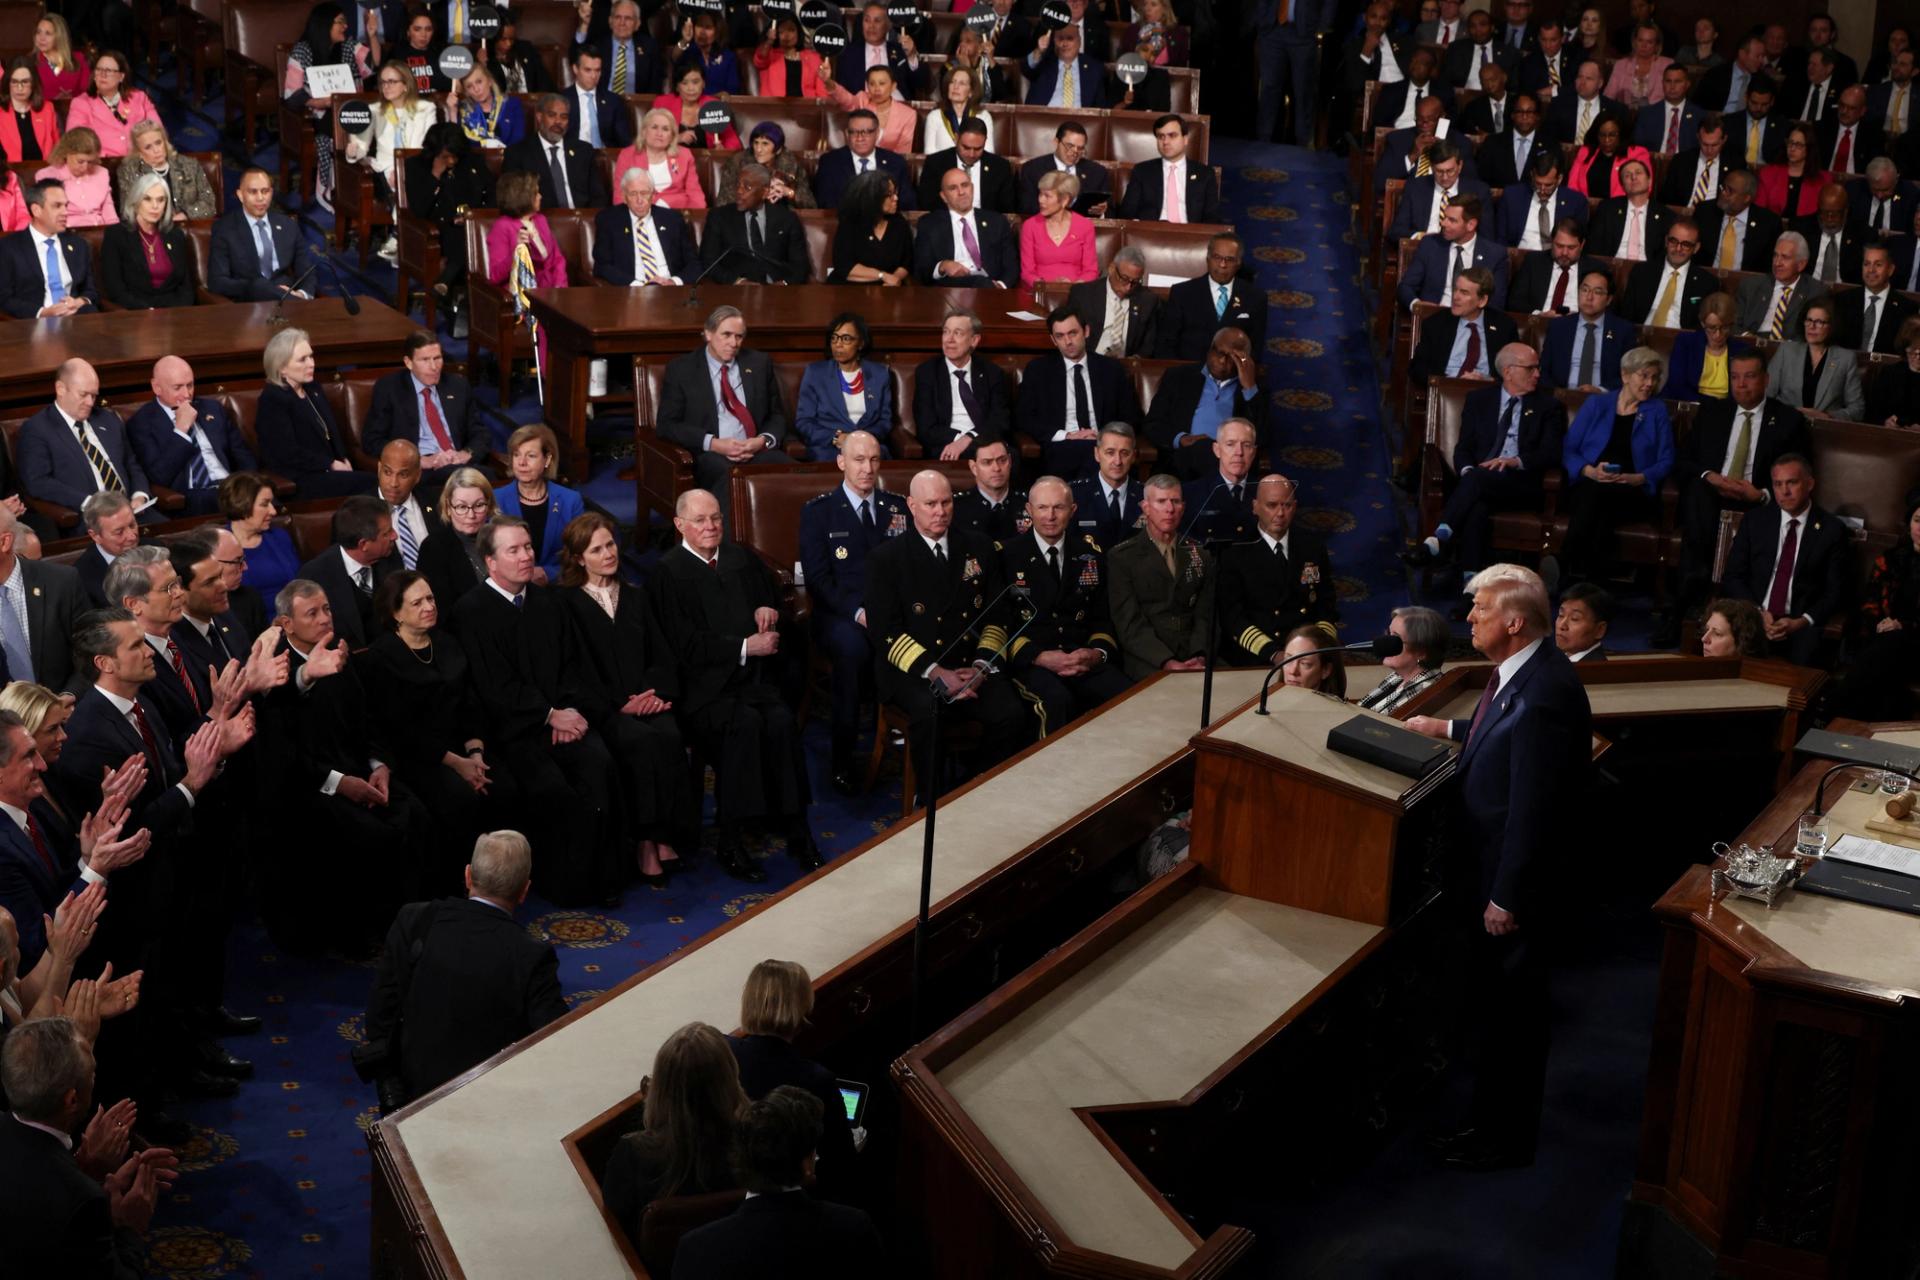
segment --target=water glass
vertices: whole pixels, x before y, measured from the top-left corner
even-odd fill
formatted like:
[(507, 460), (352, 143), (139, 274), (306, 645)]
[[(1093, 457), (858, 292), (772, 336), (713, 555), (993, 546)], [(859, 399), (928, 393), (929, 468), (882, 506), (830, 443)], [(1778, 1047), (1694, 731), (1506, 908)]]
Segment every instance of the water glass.
[(1808, 812), (1799, 819), (1797, 848), (1798, 852), (1816, 857), (1822, 857), (1830, 836), (1830, 821), (1825, 815)]
[(1902, 773), (1890, 770), (1879, 773), (1879, 790), (1886, 795), (1901, 795), (1909, 789), (1909, 779)]

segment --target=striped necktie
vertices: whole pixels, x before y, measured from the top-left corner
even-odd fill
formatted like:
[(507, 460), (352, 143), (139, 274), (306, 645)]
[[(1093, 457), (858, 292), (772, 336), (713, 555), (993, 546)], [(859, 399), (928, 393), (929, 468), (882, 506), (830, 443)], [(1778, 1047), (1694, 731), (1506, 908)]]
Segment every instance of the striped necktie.
[(1778, 300), (1772, 315), (1769, 331), (1769, 336), (1775, 339), (1781, 339), (1785, 337), (1786, 320), (1790, 299), (1794, 286), (1788, 285), (1781, 288)]
[(392, 524), (398, 539), (399, 550), (405, 569), (415, 569), (418, 556), (418, 542), (410, 521), (407, 516), (406, 504), (395, 504), (392, 508)]
[(638, 283), (647, 283), (656, 277), (666, 274), (651, 246), (649, 239), (641, 225), (636, 221), (635, 228), (635, 245), (636, 259), (641, 265), (641, 278)]
[(82, 422), (75, 425), (77, 439), (84, 456), (100, 477), (104, 492), (125, 493), (125, 487), (118, 473), (106, 456), (94, 443), (88, 434), (86, 424)]

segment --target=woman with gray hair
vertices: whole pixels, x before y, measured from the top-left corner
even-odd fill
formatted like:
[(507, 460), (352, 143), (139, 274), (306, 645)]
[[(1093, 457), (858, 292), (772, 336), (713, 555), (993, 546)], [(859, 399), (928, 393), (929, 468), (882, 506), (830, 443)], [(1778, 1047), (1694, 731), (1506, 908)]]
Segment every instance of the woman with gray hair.
[(1388, 674), (1358, 702), (1361, 707), (1391, 714), (1439, 679), (1450, 636), (1447, 623), (1436, 610), (1419, 606), (1407, 606), (1394, 609), (1388, 631), (1401, 639), (1403, 647), (1399, 653), (1382, 660)]
[(157, 120), (148, 119), (135, 122), (129, 132), (130, 149), (115, 174), (116, 189), (124, 206), (133, 197), (135, 181), (148, 174), (157, 174), (167, 182), (173, 205), (173, 221), (213, 218), (217, 213), (216, 196), (204, 170), (195, 158), (181, 156), (171, 145), (165, 126)]
[(1665, 376), (1665, 360), (1655, 349), (1641, 345), (1621, 358), (1621, 389), (1589, 396), (1568, 427), (1562, 460), (1567, 476), (1568, 524), (1563, 544), (1570, 579), (1578, 582), (1591, 573), (1610, 546), (1616, 528), (1655, 517), (1657, 493), (1674, 463), (1674, 436), (1667, 408), (1655, 395)]
[(104, 231), (101, 252), (102, 298), (124, 309), (137, 310), (193, 306), (196, 302), (196, 279), (186, 234), (174, 224), (170, 189), (165, 179), (150, 171), (131, 182), (121, 209), (121, 220)]

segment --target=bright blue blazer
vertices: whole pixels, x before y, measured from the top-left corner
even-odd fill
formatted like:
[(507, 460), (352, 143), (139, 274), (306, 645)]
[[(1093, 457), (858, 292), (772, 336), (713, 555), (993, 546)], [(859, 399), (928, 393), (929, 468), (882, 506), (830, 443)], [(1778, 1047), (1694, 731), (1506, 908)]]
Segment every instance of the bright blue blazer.
[[(1567, 430), (1563, 454), (1568, 486), (1588, 481), (1581, 474), (1583, 468), (1597, 463), (1611, 438), (1617, 392), (1589, 395)], [(1634, 471), (1645, 475), (1645, 489), (1656, 494), (1674, 462), (1674, 438), (1667, 407), (1657, 398), (1641, 405), (1630, 437)]]
[(871, 361), (861, 361), (866, 397), (865, 411), (857, 424), (849, 417), (838, 365), (830, 359), (809, 363), (803, 374), (793, 426), (806, 442), (813, 461), (831, 461), (839, 455), (834, 443), (834, 433), (859, 429), (872, 433), (880, 443), (883, 457), (888, 455), (887, 439), (894, 421), (891, 372), (886, 365)]
[[(547, 572), (549, 583), (558, 583), (563, 530), (570, 521), (584, 512), (584, 500), (578, 492), (550, 481), (547, 486), (547, 515), (542, 544), (537, 548), (540, 566)], [(518, 517), (523, 515), (516, 485), (510, 483), (494, 491), (498, 513)]]

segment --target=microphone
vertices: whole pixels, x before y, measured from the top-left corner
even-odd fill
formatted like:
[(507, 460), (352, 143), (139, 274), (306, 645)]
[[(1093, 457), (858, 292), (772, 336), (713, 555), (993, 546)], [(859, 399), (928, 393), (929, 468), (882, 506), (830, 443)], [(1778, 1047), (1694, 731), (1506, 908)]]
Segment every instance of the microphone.
[(934, 697), (944, 699), (948, 697), (939, 682), (930, 675), (932, 667), (943, 666), (956, 649), (969, 638), (977, 635), (981, 622), (991, 616), (996, 607), (1011, 593), (1030, 599), (1030, 589), (1010, 581), (981, 609), (976, 611), (969, 623), (934, 659), (929, 669), (929, 681)]
[[(362, 309), (360, 302), (346, 287), (341, 277), (331, 263), (326, 263), (327, 270), (340, 294), (344, 306), (349, 316), (358, 316)], [(326, 259), (316, 258), (315, 265), (320, 265)]]
[(690, 308), (697, 305), (697, 292), (700, 285), (719, 265), (730, 257), (736, 255), (757, 256), (738, 246), (727, 246), (712, 262), (705, 267), (691, 284), (689, 296), (685, 305)]
[(1268, 715), (1267, 705), (1272, 677), (1290, 664), (1304, 657), (1348, 653), (1367, 653), (1380, 658), (1397, 656), (1404, 650), (1404, 641), (1398, 636), (1390, 633), (1370, 640), (1312, 650), (1294, 655), (1274, 665), (1263, 679), (1259, 703), (1255, 714)]

